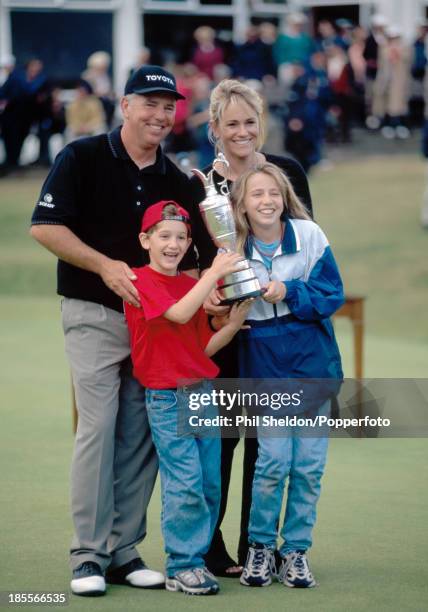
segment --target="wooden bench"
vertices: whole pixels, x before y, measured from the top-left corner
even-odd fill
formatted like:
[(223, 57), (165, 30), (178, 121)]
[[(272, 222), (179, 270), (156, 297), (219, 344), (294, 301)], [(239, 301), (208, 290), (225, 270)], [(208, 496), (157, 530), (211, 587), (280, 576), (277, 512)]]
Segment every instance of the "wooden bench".
[(363, 378), (363, 351), (364, 329), (364, 307), (365, 297), (361, 296), (346, 296), (344, 305), (335, 313), (334, 317), (346, 317), (350, 319), (353, 327), (354, 361), (354, 366), (355, 378), (359, 379)]

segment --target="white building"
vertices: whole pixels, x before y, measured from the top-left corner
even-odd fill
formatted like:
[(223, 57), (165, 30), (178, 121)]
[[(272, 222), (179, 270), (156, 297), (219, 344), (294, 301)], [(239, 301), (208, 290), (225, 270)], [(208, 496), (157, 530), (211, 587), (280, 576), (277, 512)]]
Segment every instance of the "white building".
[(247, 25), (252, 17), (283, 19), (290, 10), (303, 10), (316, 21), (325, 17), (351, 16), (352, 20), (365, 26), (369, 24), (371, 13), (382, 12), (392, 24), (399, 25), (409, 40), (414, 36), (417, 23), (426, 17), (428, 0), (302, 0), (0, 0), (0, 56), (14, 52), (20, 61), (20, 55), (41, 55), (39, 49), (50, 53), (51, 64), (56, 64), (59, 69), (73, 59), (79, 63), (79, 71), (84, 69), (83, 58), (95, 50), (104, 49), (111, 52), (113, 57), (113, 73), (116, 91), (121, 91), (126, 76), (137, 55), (138, 50), (143, 44), (157, 39), (164, 40), (173, 37), (189, 40), (191, 31), (202, 22), (210, 23), (217, 29), (230, 30), (235, 41), (241, 40)]

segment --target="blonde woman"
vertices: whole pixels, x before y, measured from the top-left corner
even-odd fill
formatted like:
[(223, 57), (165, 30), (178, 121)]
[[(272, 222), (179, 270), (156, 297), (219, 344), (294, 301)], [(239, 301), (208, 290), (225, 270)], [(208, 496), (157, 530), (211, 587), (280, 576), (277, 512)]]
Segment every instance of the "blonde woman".
[[(217, 153), (222, 151), (230, 165), (217, 164), (203, 169), (205, 174), (213, 169), (213, 176), (218, 191), (223, 183), (230, 189), (235, 181), (248, 170), (267, 161), (278, 167), (288, 176), (293, 188), (307, 210), (311, 215), (312, 207), (307, 178), (301, 166), (293, 159), (271, 155), (262, 151), (265, 134), (265, 117), (263, 100), (257, 92), (237, 80), (225, 79), (214, 88), (211, 94), (209, 111), (210, 115), (209, 132)], [(245, 438), (244, 467), (242, 493), (241, 529), (237, 564), (227, 551), (220, 528), (226, 510), (233, 455), (239, 439), (238, 435), (234, 438), (222, 438), (222, 495), (219, 518), (210, 550), (206, 558), (207, 567), (218, 576), (239, 577), (247, 555), (248, 545), (248, 524), (254, 468), (258, 451), (257, 439)], [(202, 221), (199, 213), (196, 209), (191, 218), (194, 222), (194, 239), (199, 255), (199, 264), (201, 271), (211, 266), (217, 250)], [(220, 368), (220, 378), (238, 378), (238, 366), (237, 341), (233, 342), (218, 353), (215, 360)], [(195, 177), (191, 181), (194, 199), (197, 204), (206, 197), (200, 180)], [(224, 308), (211, 303), (208, 309), (211, 315), (224, 313)]]

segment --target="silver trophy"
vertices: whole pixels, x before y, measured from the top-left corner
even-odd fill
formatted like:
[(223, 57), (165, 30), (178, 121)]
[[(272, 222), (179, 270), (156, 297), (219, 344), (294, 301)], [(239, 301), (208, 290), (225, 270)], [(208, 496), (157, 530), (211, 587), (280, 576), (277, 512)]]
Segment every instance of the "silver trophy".
[[(229, 165), (224, 155), (220, 153), (213, 162), (213, 168), (206, 176), (198, 169), (191, 170), (203, 183), (206, 193), (206, 197), (199, 205), (201, 214), (207, 229), (216, 246), (220, 249), (235, 252), (237, 247), (236, 236), (236, 228), (226, 180), (220, 186), (221, 193), (217, 192), (213, 177), (214, 165), (218, 162)], [(218, 287), (222, 304), (227, 304), (253, 297), (259, 296), (263, 293), (258, 280), (248, 260), (244, 259), (237, 264), (239, 271), (227, 275), (218, 282)]]

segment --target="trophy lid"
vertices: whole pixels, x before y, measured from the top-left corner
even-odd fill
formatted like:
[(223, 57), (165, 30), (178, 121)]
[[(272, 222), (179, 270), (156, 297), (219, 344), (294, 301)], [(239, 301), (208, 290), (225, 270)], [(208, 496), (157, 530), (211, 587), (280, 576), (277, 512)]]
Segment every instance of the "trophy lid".
[[(225, 157), (223, 153), (219, 153), (212, 163), (212, 168), (206, 176), (201, 170), (197, 169), (192, 169), (192, 173), (199, 178), (202, 182), (204, 186), (207, 197), (212, 196), (217, 194), (217, 190), (215, 184), (213, 175), (214, 171), (215, 164), (219, 162), (223, 164), (227, 167), (229, 167), (229, 163)], [(221, 182), (220, 190), (222, 195), (228, 195), (227, 182), (226, 178)]]

